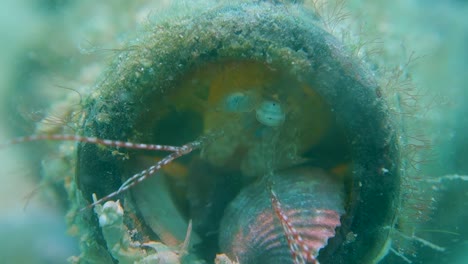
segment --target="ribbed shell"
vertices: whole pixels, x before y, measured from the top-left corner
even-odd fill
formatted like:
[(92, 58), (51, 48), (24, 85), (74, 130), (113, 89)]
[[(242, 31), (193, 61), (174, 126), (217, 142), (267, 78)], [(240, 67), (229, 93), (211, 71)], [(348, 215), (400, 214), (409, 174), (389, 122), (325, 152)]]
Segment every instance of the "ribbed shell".
[[(336, 227), (340, 225), (339, 218), (344, 212), (343, 205), (343, 186), (325, 174), (322, 170), (309, 168), (298, 168), (279, 173), (269, 178), (273, 183), (272, 188), (290, 225), (300, 238), (298, 252), (305, 255), (309, 254), (314, 257), (318, 256), (318, 251), (326, 245), (329, 238), (334, 236)], [(253, 263), (259, 264), (266, 263), (302, 263), (298, 261), (294, 262), (291, 247), (288, 243), (285, 230), (272, 204), (271, 195), (266, 180), (262, 180), (244, 189), (235, 199), (226, 210), (220, 229), (220, 247), (222, 252), (227, 254), (233, 259), (238, 259), (242, 264)]]

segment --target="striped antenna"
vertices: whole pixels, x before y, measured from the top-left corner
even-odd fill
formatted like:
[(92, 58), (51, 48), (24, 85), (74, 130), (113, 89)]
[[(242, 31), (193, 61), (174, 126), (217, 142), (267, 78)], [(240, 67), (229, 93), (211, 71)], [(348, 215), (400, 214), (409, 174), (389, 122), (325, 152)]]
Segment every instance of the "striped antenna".
[(270, 183), (269, 187), (268, 185), (269, 190), (271, 203), (274, 210), (277, 216), (280, 221), (284, 231), (292, 256), (293, 260), (295, 264), (303, 264), (307, 263), (314, 264), (319, 264), (314, 255), (312, 251), (313, 249), (308, 247), (301, 235), (294, 227), (287, 215), (285, 211), (283, 211), (282, 206), (276, 194), (272, 188)]
[[(307, 263), (314, 264), (319, 264), (317, 257), (320, 250), (327, 245), (328, 239), (335, 236), (335, 228), (341, 225), (340, 218), (340, 214), (335, 210), (315, 208), (310, 208), (310, 216), (304, 219), (308, 222), (298, 222), (301, 218), (297, 218), (294, 212), (283, 207), (276, 193), (272, 188), (270, 183), (268, 186), (272, 206), (276, 215), (281, 223), (284, 232), (295, 264), (303, 264)], [(302, 229), (299, 230), (294, 227), (298, 224), (301, 226), (308, 226), (307, 230)]]
[(121, 185), (117, 191), (113, 192), (106, 196), (95, 201), (88, 206), (82, 209), (82, 210), (91, 208), (120, 194), (153, 175), (163, 167), (179, 157), (186, 155), (192, 152), (192, 151), (201, 147), (202, 143), (201, 141), (195, 141), (177, 148), (177, 151), (168, 155), (154, 165), (136, 174), (129, 178)]
[(0, 145), (0, 149), (13, 145), (29, 142), (40, 141), (69, 141), (80, 142), (113, 147), (119, 147), (133, 149), (164, 151), (173, 152), (152, 166), (132, 176), (123, 183), (117, 191), (113, 192), (106, 196), (95, 201), (88, 206), (82, 209), (83, 210), (91, 208), (120, 194), (153, 175), (163, 167), (178, 158), (186, 155), (197, 149), (201, 148), (202, 144), (212, 139), (214, 135), (221, 134), (219, 133), (211, 133), (210, 135), (201, 137), (200, 139), (181, 146), (162, 145), (152, 144), (134, 143), (123, 141), (105, 139), (101, 139), (94, 137), (87, 137), (76, 135), (59, 134), (43, 135), (34, 135), (15, 138)]
[(167, 145), (160, 145), (150, 144), (134, 143), (122, 141), (113, 140), (105, 139), (101, 139), (94, 137), (86, 137), (77, 135), (57, 134), (53, 134), (49, 135), (33, 135), (15, 138), (0, 145), (0, 149), (13, 145), (29, 142), (40, 141), (70, 141), (86, 143), (108, 146), (115, 147), (119, 147), (133, 149), (151, 150), (162, 151), (176, 152), (180, 150), (180, 147), (178, 147)]

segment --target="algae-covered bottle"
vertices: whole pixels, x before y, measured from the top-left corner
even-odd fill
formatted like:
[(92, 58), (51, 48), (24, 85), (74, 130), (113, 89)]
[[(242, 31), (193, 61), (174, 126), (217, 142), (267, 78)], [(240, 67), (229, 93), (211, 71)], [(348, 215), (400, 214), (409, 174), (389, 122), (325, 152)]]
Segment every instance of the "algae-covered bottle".
[[(69, 232), (79, 238), (80, 254), (69, 261), (77, 263), (368, 263), (410, 261), (415, 241), (440, 252), (445, 249), (415, 236), (413, 230), (419, 225), (408, 220), (414, 212), (426, 216), (435, 195), (430, 189), (414, 181), (410, 148), (414, 138), (406, 117), (407, 101), (414, 94), (400, 91), (390, 84), (405, 80), (400, 70), (391, 77), (379, 73), (379, 64), (363, 56), (372, 53), (343, 30), (344, 2), (328, 6), (319, 1), (188, 1), (174, 4), (160, 3), (137, 30), (122, 38), (119, 48), (111, 51), (104, 61), (91, 67), (81, 67), (87, 59), (74, 66), (84, 72), (91, 69), (94, 83), (75, 90), (80, 102), (73, 104), (70, 98), (57, 98), (51, 109), (62, 111), (60, 127), (38, 126), (33, 135), (11, 140), (9, 144), (43, 140), (62, 141), (61, 145), (46, 150), (60, 161), (43, 163), (42, 174), (45, 179), (53, 179), (63, 174), (65, 186), (51, 186), (62, 200)], [(53, 120), (51, 113), (43, 120)]]

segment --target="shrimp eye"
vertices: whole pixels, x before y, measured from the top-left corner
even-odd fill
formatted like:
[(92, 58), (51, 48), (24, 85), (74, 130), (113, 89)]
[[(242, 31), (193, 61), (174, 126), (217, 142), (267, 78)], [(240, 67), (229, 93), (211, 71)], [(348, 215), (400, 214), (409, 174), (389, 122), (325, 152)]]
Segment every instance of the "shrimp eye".
[(263, 101), (260, 105), (256, 110), (256, 115), (257, 121), (266, 126), (275, 127), (280, 126), (285, 120), (285, 114), (280, 104), (276, 102), (266, 100), (268, 101)]
[(236, 92), (229, 94), (223, 101), (223, 108), (226, 112), (239, 113), (244, 113), (249, 112), (253, 110), (255, 106), (255, 100), (254, 96), (247, 93), (241, 92)]

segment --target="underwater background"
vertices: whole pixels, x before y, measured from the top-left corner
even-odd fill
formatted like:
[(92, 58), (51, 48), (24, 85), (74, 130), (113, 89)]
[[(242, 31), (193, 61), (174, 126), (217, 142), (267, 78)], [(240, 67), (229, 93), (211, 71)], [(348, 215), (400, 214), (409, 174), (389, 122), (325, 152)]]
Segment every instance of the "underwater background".
[[(317, 3), (337, 3), (336, 20), (332, 20), (336, 38), (355, 43), (363, 43), (365, 56), (371, 54), (372, 58), (362, 57), (379, 78), (390, 78), (392, 72), (399, 71), (405, 77), (395, 94), (411, 90), (410, 116), (405, 118), (411, 141), (422, 142), (411, 173), (421, 180), (411, 183), (424, 185), (424, 195), (434, 203), (426, 207), (425, 220), (415, 223), (420, 241), (407, 252), (390, 252), (381, 263), (468, 263), (468, 158), (468, 88), (465, 81), (468, 70), (468, 0), (397, 0), (393, 1), (375, 0), (348, 0), (344, 1), (317, 1)], [(48, 0), (4, 0), (0, 5), (0, 91), (1, 143), (15, 137), (41, 131), (46, 133), (61, 132), (60, 127), (69, 125), (60, 114), (61, 108), (65, 113), (71, 104), (79, 108), (83, 96), (75, 90), (89, 91), (114, 55), (113, 50), (124, 46), (129, 40), (138, 39), (139, 26), (169, 17), (177, 10), (186, 10), (195, 5), (198, 11), (209, 7), (212, 1), (140, 0), (130, 1), (118, 0), (104, 3), (92, 1)], [(0, 263), (63, 263), (72, 256), (80, 255), (78, 239), (66, 234), (71, 232), (65, 220), (66, 195), (51, 190), (50, 185), (63, 185), (63, 178), (41, 180), (40, 175), (47, 172), (44, 168), (52, 168), (54, 175), (71, 174), (63, 170), (52, 154), (43, 152), (48, 149), (39, 144), (32, 147), (21, 145), (0, 148)], [(47, 124), (37, 124), (47, 116), (51, 104), (58, 115)], [(382, 71), (382, 65), (388, 66), (388, 71)], [(306, 5), (312, 6), (311, 1), (304, 1)], [(388, 100), (398, 100), (397, 96)]]

